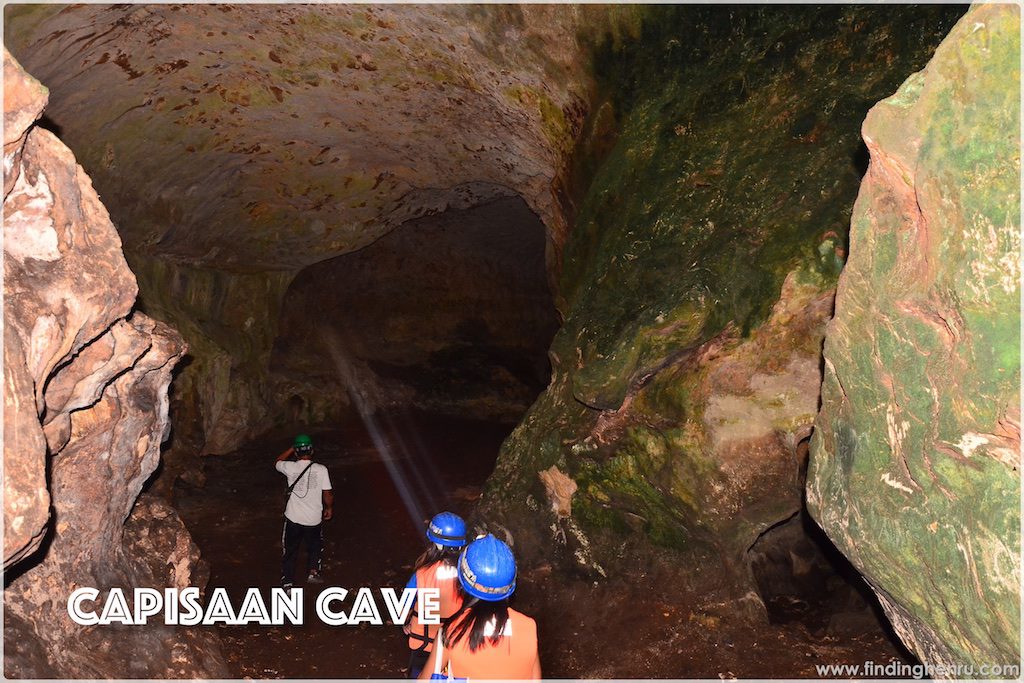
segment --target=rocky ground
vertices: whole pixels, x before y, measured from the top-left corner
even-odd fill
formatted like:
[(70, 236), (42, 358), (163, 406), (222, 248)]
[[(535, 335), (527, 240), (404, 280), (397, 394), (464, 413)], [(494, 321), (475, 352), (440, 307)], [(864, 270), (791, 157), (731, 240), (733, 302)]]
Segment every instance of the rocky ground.
[[(525, 563), (515, 601), (516, 607), (538, 619), (544, 676), (558, 678), (595, 677), (816, 677), (816, 664), (878, 662), (905, 657), (872, 620), (828, 626), (830, 605), (792, 603), (788, 612), (776, 611), (777, 624), (749, 622), (738, 605), (717, 600), (715, 595), (680, 591), (678, 556), (669, 554), (627, 553), (633, 568), (596, 583), (585, 577), (564, 575), (542, 561)], [(225, 586), (234, 597), (250, 586), (269, 588), (277, 581), (283, 478), (272, 469), (273, 457), (288, 444), (288, 435), (271, 435), (229, 456), (204, 460), (205, 488), (178, 484), (176, 504), (211, 567), (211, 586)], [(326, 526), (326, 570), (329, 586), (402, 586), (423, 542), (365, 428), (358, 423), (314, 432), (319, 459), (330, 468), (337, 500), (335, 519)], [(232, 676), (260, 678), (402, 677), (408, 660), (405, 639), (393, 627), (328, 627), (309, 617), (303, 627), (219, 627)], [(440, 484), (434, 505), (469, 514), (499, 445), (510, 427), (416, 414), (389, 419), (389, 442), (402, 433), (406, 444), (419, 443), (418, 469), (425, 478), (435, 475)], [(414, 463), (395, 449), (392, 464), (409, 476)], [(314, 608), (309, 594), (306, 610)]]

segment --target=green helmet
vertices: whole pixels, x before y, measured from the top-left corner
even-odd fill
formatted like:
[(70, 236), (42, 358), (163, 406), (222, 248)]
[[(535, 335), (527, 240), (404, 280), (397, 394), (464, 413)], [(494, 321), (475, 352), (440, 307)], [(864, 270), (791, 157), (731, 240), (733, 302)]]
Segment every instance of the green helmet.
[(313, 445), (310, 436), (306, 434), (299, 434), (294, 438), (293, 447), (299, 451), (311, 450)]

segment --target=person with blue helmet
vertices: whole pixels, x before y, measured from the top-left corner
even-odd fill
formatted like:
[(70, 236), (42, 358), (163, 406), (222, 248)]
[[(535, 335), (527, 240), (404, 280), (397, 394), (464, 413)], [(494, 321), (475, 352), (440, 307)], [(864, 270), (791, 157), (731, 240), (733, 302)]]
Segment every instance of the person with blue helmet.
[[(440, 593), (440, 617), (445, 620), (461, 608), (461, 598), (457, 590), (457, 559), (466, 542), (466, 525), (463, 519), (456, 514), (446, 511), (436, 515), (427, 523), (426, 538), (431, 544), (416, 561), (413, 575), (406, 587), (413, 588), (437, 588)], [(413, 606), (409, 621), (403, 628), (409, 639), (409, 646), (412, 651), (409, 664), (409, 677), (414, 679), (418, 676), (431, 652), (439, 625), (420, 623), (418, 603)]]
[(463, 679), (541, 679), (536, 622), (531, 618), (509, 607), (509, 600), (516, 587), (516, 565), (513, 553), (507, 545), (489, 533), (473, 541), (460, 554), (457, 566), (460, 592), (464, 600), (461, 609), (446, 622), (439, 634), (436, 645), (418, 678), (425, 679), (447, 672), (447, 677)]

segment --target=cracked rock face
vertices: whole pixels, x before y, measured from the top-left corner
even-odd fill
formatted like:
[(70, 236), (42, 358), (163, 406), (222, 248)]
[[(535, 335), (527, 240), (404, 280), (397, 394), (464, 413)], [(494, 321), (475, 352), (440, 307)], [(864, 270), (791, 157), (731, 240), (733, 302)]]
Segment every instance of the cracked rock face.
[[(4, 205), (5, 388), (4, 489), (5, 640), (20, 644), (5, 655), (5, 675), (18, 677), (81, 676), (108, 677), (151, 677), (174, 671), (186, 677), (222, 673), (216, 642), (208, 636), (176, 638), (174, 634), (123, 634), (84, 628), (71, 623), (65, 608), (66, 596), (77, 586), (163, 586), (164, 580), (138, 559), (142, 555), (124, 535), (125, 521), (146, 511), (132, 508), (145, 482), (156, 468), (167, 429), (167, 391), (173, 367), (186, 350), (178, 334), (164, 324), (132, 311), (137, 288), (120, 249), (121, 242), (89, 179), (70, 152), (51, 132), (31, 126), (46, 103), (46, 91), (5, 52), (5, 194)], [(195, 663), (172, 668), (172, 648), (195, 648)], [(164, 515), (174, 534), (188, 541), (187, 533), (171, 512)], [(132, 665), (132, 647), (143, 647), (151, 656)], [(163, 551), (155, 550), (148, 559), (162, 566)], [(109, 657), (93, 657), (96, 650), (109, 652)]]
[[(5, 399), (4, 423), (5, 441), (4, 474), (4, 568), (28, 555), (39, 547), (49, 515), (50, 496), (47, 488), (45, 466), (46, 444), (39, 418), (35, 379), (27, 364), (31, 346), (25, 346), (25, 329), (20, 332), (13, 326), (11, 293), (5, 288), (6, 307), (4, 333)], [(14, 194), (9, 213), (7, 199), (21, 178), (23, 152), (29, 128), (45, 107), (47, 92), (38, 82), (25, 77), (19, 66), (5, 52), (4, 69), (4, 230), (5, 246), (44, 241), (49, 242), (56, 235), (45, 209), (49, 201), (37, 198), (36, 191)], [(17, 211), (18, 198), (24, 217), (21, 223), (24, 234), (19, 241)], [(15, 269), (14, 257), (8, 258), (5, 252), (5, 284), (8, 277), (8, 268)], [(18, 449), (7, 449), (6, 443), (19, 443)], [(47, 241), (38, 237), (38, 232), (47, 235)], [(42, 221), (37, 230), (36, 221), (41, 217)], [(42, 212), (34, 207), (41, 204)]]
[(840, 278), (834, 317), (827, 330), (822, 408), (816, 422), (808, 487), (808, 507), (832, 539), (868, 579), (899, 634), (925, 663), (1009, 664), (1019, 662), (1020, 538), (1019, 268), (1020, 156), (1019, 7), (1011, 5), (977, 5), (958, 23), (924, 70), (911, 76), (894, 95), (873, 107), (862, 129), (872, 160), (853, 214), (849, 262)]

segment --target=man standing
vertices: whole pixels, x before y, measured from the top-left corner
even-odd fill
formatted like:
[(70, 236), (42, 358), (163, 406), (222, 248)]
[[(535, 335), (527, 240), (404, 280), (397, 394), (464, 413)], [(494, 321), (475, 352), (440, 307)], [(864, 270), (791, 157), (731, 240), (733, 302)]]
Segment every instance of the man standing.
[[(282, 541), (283, 549), (281, 585), (286, 589), (291, 588), (294, 582), (295, 565), (300, 545), (305, 544), (310, 568), (307, 583), (324, 583), (321, 575), (322, 521), (331, 520), (333, 513), (333, 497), (327, 467), (313, 462), (313, 445), (309, 435), (301, 434), (295, 438), (293, 446), (279, 455), (276, 462), (276, 469), (287, 477), (288, 492)], [(290, 460), (294, 454), (296, 461)]]

